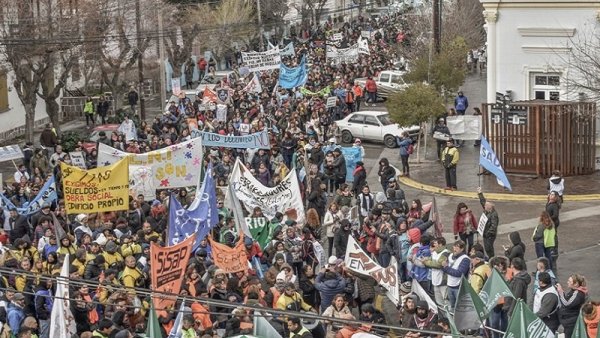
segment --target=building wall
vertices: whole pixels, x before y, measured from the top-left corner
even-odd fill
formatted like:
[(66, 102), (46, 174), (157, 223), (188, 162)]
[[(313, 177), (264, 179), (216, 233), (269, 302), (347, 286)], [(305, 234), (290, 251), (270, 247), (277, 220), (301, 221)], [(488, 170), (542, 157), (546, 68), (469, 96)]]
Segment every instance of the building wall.
[[(516, 0), (499, 2), (495, 0), (481, 0), (486, 11), (488, 38), (488, 102), (495, 102), (495, 93), (512, 90), (512, 100), (524, 100), (541, 99), (545, 91), (545, 99), (575, 100), (579, 99), (577, 91), (568, 88), (566, 79), (570, 76), (568, 63), (572, 60), (569, 55), (572, 45), (585, 35), (597, 34), (600, 27), (598, 19), (600, 2), (584, 1), (537, 1), (533, 0), (527, 1)], [(546, 85), (540, 84), (549, 79), (545, 76), (560, 76), (559, 85), (555, 86), (556, 78), (549, 78), (551, 83)], [(540, 76), (539, 85), (535, 85), (535, 74)], [(536, 88), (539, 94), (536, 98)]]

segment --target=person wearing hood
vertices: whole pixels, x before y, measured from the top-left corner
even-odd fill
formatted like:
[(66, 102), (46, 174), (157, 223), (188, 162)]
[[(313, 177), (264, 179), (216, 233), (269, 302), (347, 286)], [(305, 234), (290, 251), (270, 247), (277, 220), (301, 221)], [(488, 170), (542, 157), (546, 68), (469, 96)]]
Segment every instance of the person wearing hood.
[(105, 246), (104, 251), (102, 254), (105, 259), (105, 268), (115, 268), (120, 269), (123, 265), (123, 259), (122, 255), (118, 252), (118, 248), (117, 244), (113, 241), (108, 241)]
[[(333, 270), (327, 267), (317, 275), (316, 280), (315, 287), (320, 293), (321, 300), (320, 309), (321, 312), (325, 311), (332, 303), (334, 298), (337, 294), (343, 293), (346, 287), (346, 282), (344, 278), (339, 274)], [(334, 262), (338, 259), (334, 256), (329, 258), (329, 263)]]
[(506, 246), (502, 246), (505, 251), (505, 255), (511, 262), (513, 258), (518, 257), (524, 260), (524, 256), (526, 248), (525, 244), (521, 241), (520, 233), (516, 231), (509, 233), (508, 237), (512, 245), (508, 247)]
[(584, 276), (577, 274), (573, 274), (568, 278), (567, 283), (568, 291), (564, 290), (561, 284), (556, 284), (556, 288), (558, 293), (560, 302), (559, 317), (560, 324), (563, 325), (565, 337), (571, 337), (572, 334), (575, 328), (578, 316), (583, 305), (586, 301), (588, 294), (588, 289), (586, 285), (586, 281)]
[(549, 194), (554, 191), (558, 193), (560, 205), (563, 201), (564, 188), (565, 190), (564, 183), (565, 181), (560, 172), (560, 171), (556, 170), (552, 172), (552, 176), (550, 177), (548, 181), (547, 188)]
[(87, 234), (93, 237), (93, 232), (88, 223), (88, 215), (84, 214), (80, 214), (76, 216), (74, 225), (72, 225), (72, 228), (74, 228), (74, 232), (76, 241), (77, 244), (81, 243), (81, 240), (84, 234)]
[[(411, 317), (407, 326), (409, 330), (410, 329), (424, 330), (437, 331), (437, 320), (438, 316), (434, 312), (430, 310), (427, 301), (421, 300), (416, 303), (416, 310), (415, 314)], [(404, 337), (411, 338), (415, 338), (422, 337), (421, 333), (409, 332)]]
[(75, 254), (77, 250), (76, 246), (73, 244), (71, 239), (69, 236), (71, 235), (66, 235), (60, 239), (60, 245), (57, 251), (58, 254), (63, 256), (67, 254), (71, 255), (75, 255)]
[(390, 178), (394, 177), (396, 173), (394, 168), (390, 166), (389, 161), (387, 158), (382, 158), (379, 162), (379, 166), (378, 173), (379, 179), (384, 192), (387, 191), (388, 186)]
[(342, 219), (340, 222), (340, 226), (337, 230), (334, 235), (333, 244), (337, 256), (341, 256), (345, 255), (349, 237), (351, 232), (351, 225), (348, 219)]
[(273, 286), (275, 283), (278, 275), (282, 270), (284, 266), (285, 265), (290, 266), (290, 265), (286, 263), (284, 254), (280, 253), (276, 253), (274, 257), (274, 261), (270, 268), (266, 272), (264, 277), (266, 282), (269, 286)]
[[(514, 258), (510, 264), (514, 274), (512, 279), (509, 284), (509, 287), (512, 293), (515, 297), (515, 299), (522, 299), (526, 304), (527, 302), (528, 286), (531, 282), (531, 276), (527, 273), (525, 261), (520, 258)], [(516, 304), (516, 301), (510, 297), (505, 297), (505, 302), (503, 308), (503, 310), (507, 312), (508, 318), (510, 318)]]

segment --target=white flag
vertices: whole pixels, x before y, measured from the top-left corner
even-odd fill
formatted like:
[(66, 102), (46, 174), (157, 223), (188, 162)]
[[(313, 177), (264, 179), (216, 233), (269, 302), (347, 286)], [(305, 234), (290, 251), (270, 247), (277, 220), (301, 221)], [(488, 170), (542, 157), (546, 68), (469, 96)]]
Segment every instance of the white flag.
[(182, 333), (183, 317), (185, 310), (185, 299), (184, 299), (181, 304), (180, 308), (172, 328), (169, 333), (168, 338), (180, 338), (182, 337)]
[(248, 83), (244, 89), (244, 91), (248, 93), (252, 92), (254, 93), (258, 93), (262, 92), (262, 87), (259, 80), (255, 72), (254, 74), (251, 81)]
[(370, 55), (369, 45), (368, 44), (368, 40), (361, 37), (359, 37), (358, 42), (358, 53), (361, 54), (365, 54)]
[(69, 277), (69, 255), (67, 254), (64, 259), (64, 263), (61, 269), (60, 275), (57, 279), (56, 291), (51, 314), (51, 328), (49, 338), (59, 338), (70, 337), (76, 333), (76, 324), (70, 308), (68, 279)]

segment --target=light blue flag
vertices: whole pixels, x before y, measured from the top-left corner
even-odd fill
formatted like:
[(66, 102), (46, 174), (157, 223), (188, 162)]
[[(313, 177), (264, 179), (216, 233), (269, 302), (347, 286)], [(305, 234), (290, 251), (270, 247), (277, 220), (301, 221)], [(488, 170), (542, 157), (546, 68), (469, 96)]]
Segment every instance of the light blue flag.
[(341, 147), (341, 152), (345, 159), (346, 169), (346, 182), (353, 182), (354, 178), (353, 173), (356, 167), (356, 163), (359, 161), (362, 161), (362, 156), (360, 148), (352, 147)]
[(512, 189), (508, 179), (502, 167), (498, 158), (485, 137), (482, 134), (481, 138), (480, 155), (480, 165), (495, 175), (497, 179), (498, 184), (512, 191)]
[(16, 208), (19, 215), (27, 216), (31, 215), (39, 211), (44, 204), (52, 204), (57, 198), (55, 180), (53, 175), (44, 185), (40, 190), (34, 199), (28, 203), (18, 208), (7, 198), (1, 193), (0, 196), (5, 207), (9, 209)]
[(308, 73), (306, 65), (306, 59), (307, 58), (303, 57), (300, 63), (297, 67), (288, 67), (283, 64), (284, 63), (280, 64), (279, 86), (286, 89), (290, 89), (304, 85), (307, 81)]
[(212, 176), (212, 165), (209, 165), (205, 174), (205, 178), (200, 191), (188, 209), (182, 207), (178, 200), (172, 194), (170, 198), (169, 215), (168, 245), (174, 245), (182, 241), (191, 236), (195, 235), (196, 237), (193, 247), (195, 251), (199, 246), (201, 241), (207, 236), (210, 231), (218, 222), (218, 209), (216, 203), (216, 197), (215, 182)]
[(183, 299), (180, 308), (173, 325), (168, 336), (168, 338), (181, 338), (183, 333), (182, 331), (183, 327), (183, 318), (185, 310), (185, 299)]

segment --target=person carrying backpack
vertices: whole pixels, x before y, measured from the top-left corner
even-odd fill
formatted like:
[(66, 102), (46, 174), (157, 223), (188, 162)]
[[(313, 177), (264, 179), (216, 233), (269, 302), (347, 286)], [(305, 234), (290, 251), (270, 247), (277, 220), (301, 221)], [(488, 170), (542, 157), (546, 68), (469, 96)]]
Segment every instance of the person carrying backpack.
[(402, 167), (402, 176), (409, 177), (409, 157), (413, 152), (413, 144), (412, 140), (409, 136), (408, 132), (404, 131), (401, 136), (397, 138), (397, 143), (399, 147), (399, 154), (401, 159)]

